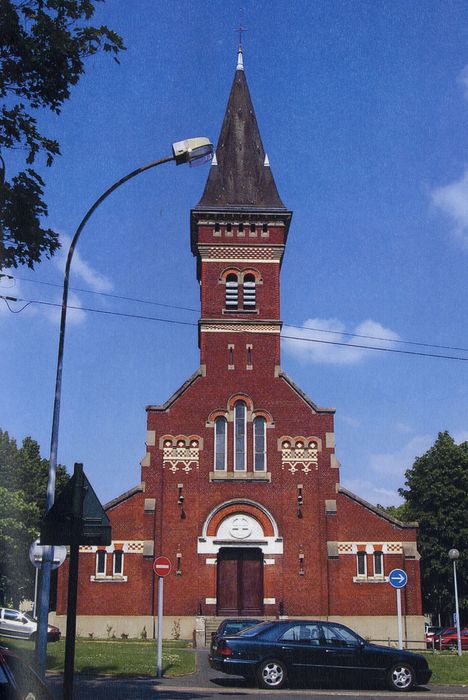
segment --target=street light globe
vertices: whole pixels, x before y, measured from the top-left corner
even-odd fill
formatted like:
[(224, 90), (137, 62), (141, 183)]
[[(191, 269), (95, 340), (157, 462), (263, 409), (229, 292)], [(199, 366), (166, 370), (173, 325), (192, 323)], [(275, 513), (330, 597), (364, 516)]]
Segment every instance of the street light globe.
[(450, 559), (450, 560), (454, 561), (458, 559), (460, 555), (459, 550), (458, 550), (454, 548), (450, 550), (449, 549), (448, 555)]
[(199, 165), (208, 161), (211, 160), (214, 148), (208, 138), (204, 137), (196, 137), (177, 142), (173, 144), (173, 155), (177, 165), (188, 162), (190, 166)]

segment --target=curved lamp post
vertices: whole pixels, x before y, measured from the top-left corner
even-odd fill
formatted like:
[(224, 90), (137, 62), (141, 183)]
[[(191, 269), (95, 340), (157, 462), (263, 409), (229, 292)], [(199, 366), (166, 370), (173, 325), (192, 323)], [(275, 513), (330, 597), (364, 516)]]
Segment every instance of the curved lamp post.
[(454, 548), (448, 551), (449, 558), (453, 563), (454, 590), (455, 602), (456, 621), (457, 637), (457, 651), (459, 656), (462, 656), (461, 637), (460, 625), (459, 612), (458, 591), (457, 582), (456, 561), (458, 560), (460, 555), (459, 550)]
[[(47, 491), (47, 511), (54, 505), (60, 411), (63, 359), (70, 269), (76, 244), (85, 225), (94, 212), (105, 199), (114, 191), (129, 180), (146, 171), (169, 161), (175, 161), (177, 165), (188, 163), (192, 165), (203, 163), (211, 159), (213, 151), (213, 146), (207, 137), (197, 137), (174, 143), (172, 147), (172, 155), (154, 161), (131, 172), (116, 182), (103, 193), (89, 209), (79, 225), (74, 235), (69, 249), (65, 267), (63, 288), (55, 389)], [(50, 591), (50, 579), (53, 547), (45, 546), (43, 555), (41, 588), (39, 604), (38, 626), (36, 648), (36, 659), (39, 671), (43, 678), (45, 672), (46, 653), (47, 643), (47, 627)]]

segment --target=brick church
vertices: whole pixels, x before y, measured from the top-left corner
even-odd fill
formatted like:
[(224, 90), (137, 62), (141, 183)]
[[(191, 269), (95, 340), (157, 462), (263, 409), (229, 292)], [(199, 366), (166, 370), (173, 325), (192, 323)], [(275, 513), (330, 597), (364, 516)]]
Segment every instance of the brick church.
[[(292, 216), (280, 198), (259, 132), (239, 49), (237, 66), (218, 143), (203, 194), (190, 216), (190, 237), (202, 299), (199, 326), (200, 367), (164, 404), (147, 406), (146, 454), (141, 462), (141, 483), (105, 506), (113, 527), (110, 547), (81, 547), (77, 629), (80, 635), (124, 634), (153, 637), (157, 610), (157, 580), (152, 568), (154, 557), (164, 553), (172, 562), (172, 571), (164, 581), (165, 637), (197, 635), (199, 643), (212, 618), (231, 616), (307, 616), (344, 622), (365, 636), (380, 639), (397, 637), (395, 591), (386, 579), (393, 568), (405, 568), (410, 581), (402, 594), (405, 638), (415, 640), (423, 638), (416, 523), (400, 523), (341, 486), (339, 464), (335, 454), (334, 409), (318, 407), (282, 370), (280, 360), (280, 273)], [(56, 622), (65, 628), (67, 564), (59, 574)]]

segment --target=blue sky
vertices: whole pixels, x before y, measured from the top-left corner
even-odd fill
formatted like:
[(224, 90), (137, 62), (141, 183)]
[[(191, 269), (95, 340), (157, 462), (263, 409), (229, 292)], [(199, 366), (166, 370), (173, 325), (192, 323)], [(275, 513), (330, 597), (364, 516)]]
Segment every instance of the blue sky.
[[(467, 2), (341, 2), (257, 2), (242, 2), (246, 73), (263, 140), (281, 196), (294, 215), (282, 272), (282, 313), (285, 335), (367, 344), (468, 358), (468, 350), (447, 350), (397, 343), (405, 340), (467, 349), (468, 191), (468, 7)], [(198, 366), (197, 329), (199, 295), (189, 241), (189, 210), (199, 201), (208, 170), (167, 165), (140, 176), (114, 193), (95, 214), (82, 234), (72, 269), (71, 286), (89, 291), (74, 291), (69, 302), (80, 308), (69, 312), (65, 352), (59, 460), (70, 468), (79, 460), (103, 503), (139, 482), (139, 461), (145, 453), (146, 405), (163, 402)], [(93, 56), (60, 116), (39, 114), (41, 130), (60, 141), (63, 154), (50, 170), (38, 164), (47, 181), (48, 224), (62, 234), (65, 246), (85, 212), (109, 185), (134, 168), (170, 153), (171, 142), (190, 136), (207, 135), (216, 143), (235, 69), (240, 5), (236, 2), (167, 2), (112, 0), (98, 7), (94, 23), (105, 23), (123, 35), (128, 48), (118, 65), (106, 56)], [(457, 440), (468, 439), (467, 362), (287, 340), (283, 341), (282, 366), (318, 405), (336, 407), (336, 440), (342, 484), (374, 503), (397, 503), (406, 468), (447, 428)], [(0, 308), (0, 426), (20, 442), (27, 434), (38, 440), (46, 457), (49, 447), (59, 316), (57, 307), (32, 304), (19, 313), (11, 313), (2, 301)], [(63, 255), (36, 268), (11, 271), (15, 280), (1, 279), (2, 294), (58, 303)], [(189, 322), (184, 325), (82, 311), (86, 308)], [(372, 342), (341, 335), (346, 332), (388, 339)], [(101, 292), (153, 302), (126, 301), (90, 292)], [(19, 312), (23, 301), (10, 306)]]

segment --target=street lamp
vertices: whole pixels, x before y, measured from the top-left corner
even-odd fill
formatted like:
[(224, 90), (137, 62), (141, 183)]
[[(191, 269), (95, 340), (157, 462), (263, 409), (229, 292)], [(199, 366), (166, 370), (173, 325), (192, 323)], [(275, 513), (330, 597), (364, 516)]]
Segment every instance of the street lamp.
[[(176, 165), (187, 163), (191, 166), (205, 162), (211, 159), (213, 152), (213, 146), (207, 137), (198, 137), (184, 140), (174, 143), (172, 147), (172, 155), (152, 162), (131, 172), (116, 182), (103, 193), (96, 201), (87, 212), (78, 227), (74, 235), (69, 249), (65, 267), (62, 300), (54, 402), (47, 491), (47, 512), (53, 506), (55, 498), (55, 489), (61, 394), (63, 358), (70, 268), (76, 244), (83, 229), (90, 217), (102, 202), (115, 190), (129, 180), (142, 173), (157, 166), (170, 161), (175, 161)], [(36, 647), (36, 660), (40, 674), (44, 677), (45, 669), (47, 642), (47, 627), (50, 591), (50, 581), (53, 547), (45, 546), (42, 565), (42, 576), (39, 606), (38, 625)]]
[(457, 583), (456, 562), (459, 558), (460, 554), (457, 549), (453, 548), (448, 553), (449, 559), (453, 561), (454, 592), (455, 598), (456, 623), (457, 633), (457, 647), (458, 655), (462, 657), (462, 654), (460, 624), (459, 614), (458, 593)]

